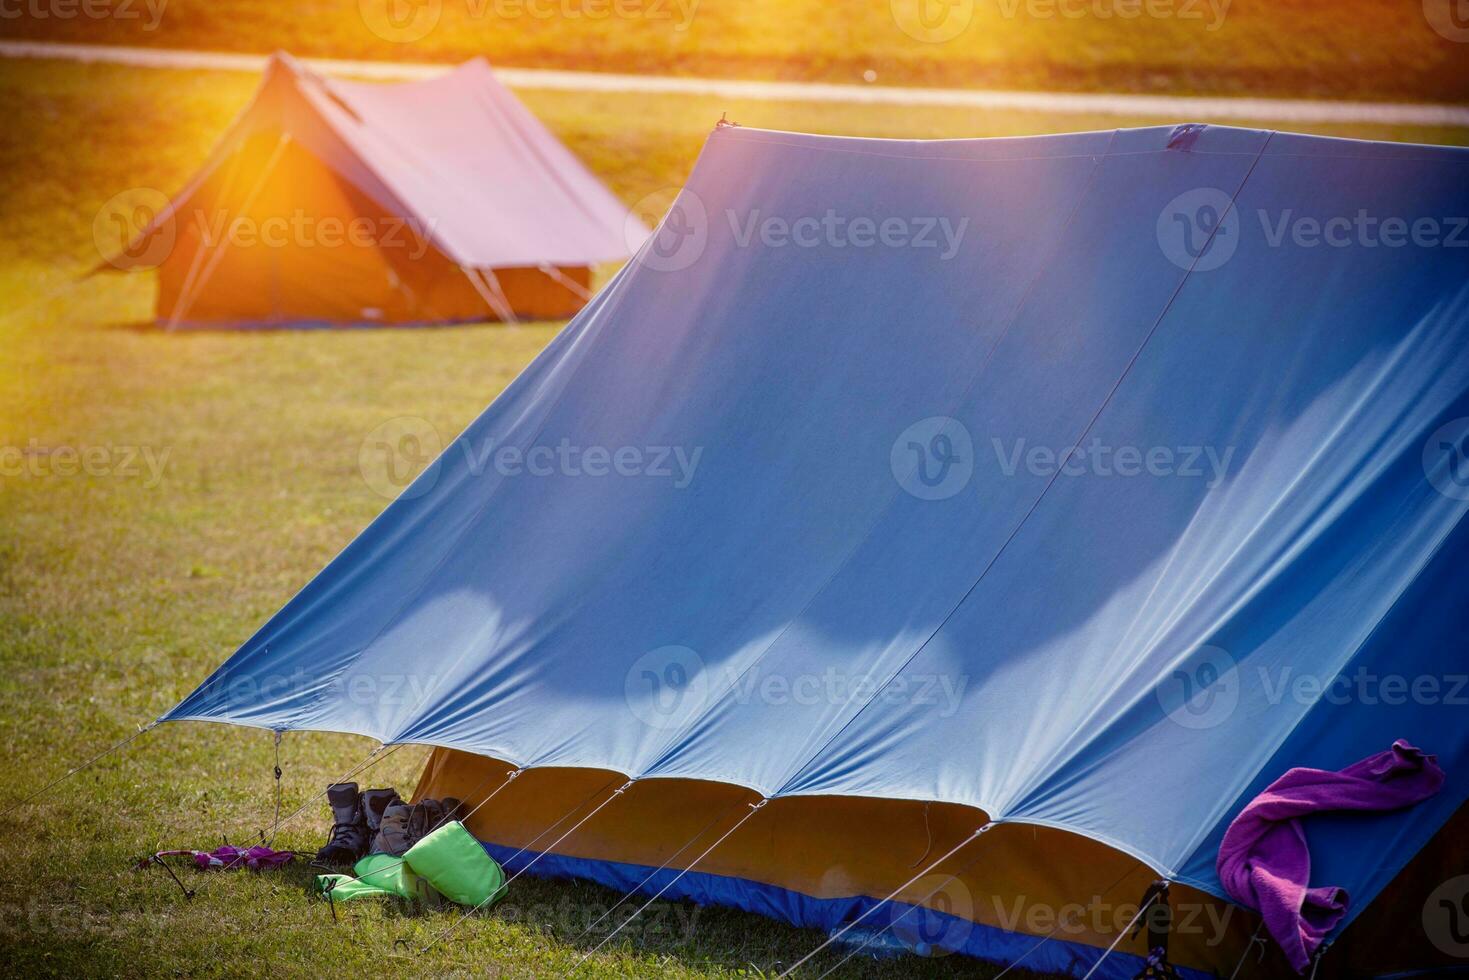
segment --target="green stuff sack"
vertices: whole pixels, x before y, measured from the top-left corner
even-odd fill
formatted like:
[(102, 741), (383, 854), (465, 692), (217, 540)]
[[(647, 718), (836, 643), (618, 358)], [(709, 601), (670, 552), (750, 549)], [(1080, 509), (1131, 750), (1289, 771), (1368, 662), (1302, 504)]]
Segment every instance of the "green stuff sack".
[(404, 858), (386, 854), (369, 854), (354, 864), (352, 875), (322, 875), (317, 877), (317, 887), (324, 895), (328, 894), (332, 902), (375, 897), (396, 897), (414, 900), (432, 900), (438, 897), (433, 888), (407, 865)]
[(468, 906), (487, 905), (503, 896), (506, 890), (504, 873), (479, 842), (459, 821), (453, 821), (433, 831), (409, 849), (403, 858), (413, 873), (423, 877), (438, 892), (453, 902)]

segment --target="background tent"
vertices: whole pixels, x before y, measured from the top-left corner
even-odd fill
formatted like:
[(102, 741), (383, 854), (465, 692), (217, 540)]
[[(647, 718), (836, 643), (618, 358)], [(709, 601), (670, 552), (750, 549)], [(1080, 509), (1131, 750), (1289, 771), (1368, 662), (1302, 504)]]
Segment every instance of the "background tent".
[[(423, 790), (483, 797), (510, 766), (529, 769), (474, 826), (494, 846), (547, 848), (549, 825), (637, 780), (556, 850), (554, 871), (636, 884), (636, 868), (690, 861), (701, 826), (711, 843), (761, 799), (772, 799), (678, 886), (699, 897), (822, 926), (887, 892), (990, 818), (1002, 823), (954, 858), (973, 901), (937, 945), (1083, 974), (1127, 919), (1064, 934), (1022, 913), (1037, 903), (1134, 902), (1155, 875), (1180, 882), (1179, 898), (1223, 909), (1213, 862), (1222, 831), (1246, 801), (1289, 766), (1341, 767), (1404, 738), (1437, 754), (1449, 778), (1443, 793), (1405, 812), (1315, 820), (1309, 829), (1318, 880), (1350, 891), (1349, 926), (1418, 854), (1444, 881), (1446, 845), (1429, 843), (1469, 794), (1469, 729), (1463, 724), (1469, 496), (1463, 441), (1469, 418), (1469, 250), (1446, 245), (1455, 216), (1469, 214), (1469, 151), (1186, 126), (1000, 140), (901, 142), (718, 128), (659, 234), (434, 465), (168, 718), (322, 730), (440, 746)], [(1439, 239), (1314, 241), (1288, 225), (1357, 217), (1443, 223)], [(1225, 928), (1177, 945), (1185, 966), (1229, 974), (1255, 925), (1237, 916)], [(1398, 954), (1424, 963), (1450, 956), (1419, 921), (1427, 894), (1392, 908)], [(1138, 958), (1116, 954), (1095, 975), (1131, 977)]]
[(440, 78), (392, 85), (346, 82), (319, 76), (285, 54), (276, 54), (267, 66), (261, 87), (200, 172), (112, 265), (126, 269), (140, 263), (159, 265), (158, 319), (167, 323), (397, 323), (571, 316), (589, 297), (592, 264), (624, 258), (640, 244), (647, 230), (496, 78), (483, 58), (469, 62)]

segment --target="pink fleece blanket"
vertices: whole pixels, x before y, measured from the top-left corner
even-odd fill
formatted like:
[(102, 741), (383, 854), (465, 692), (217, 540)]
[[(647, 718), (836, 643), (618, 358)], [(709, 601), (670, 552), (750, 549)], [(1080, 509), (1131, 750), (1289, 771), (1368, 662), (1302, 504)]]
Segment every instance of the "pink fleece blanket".
[(1217, 870), (1226, 892), (1239, 903), (1259, 911), (1266, 926), (1298, 973), (1303, 972), (1317, 948), (1341, 919), (1347, 909), (1348, 895), (1338, 887), (1310, 887), (1311, 857), (1300, 818), (1310, 814), (1337, 810), (1386, 811), (1411, 806), (1438, 793), (1445, 777), (1435, 758), (1399, 739), (1391, 749), (1358, 762), (1338, 772), (1294, 767), (1274, 782), (1246, 806), (1226, 830), (1218, 855)]

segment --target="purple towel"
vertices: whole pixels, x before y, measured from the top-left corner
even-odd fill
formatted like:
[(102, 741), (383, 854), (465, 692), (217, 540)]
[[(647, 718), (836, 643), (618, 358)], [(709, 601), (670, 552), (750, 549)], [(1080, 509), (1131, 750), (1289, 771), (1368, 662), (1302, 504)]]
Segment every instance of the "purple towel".
[(1310, 886), (1310, 856), (1300, 816), (1335, 810), (1385, 811), (1407, 807), (1435, 795), (1443, 785), (1444, 775), (1435, 758), (1399, 739), (1390, 750), (1362, 760), (1338, 772), (1293, 767), (1250, 802), (1231, 823), (1220, 846), (1216, 869), (1225, 890), (1235, 901), (1260, 912), (1265, 925), (1298, 973), (1303, 972), (1317, 948), (1344, 915), (1349, 900), (1343, 888)]

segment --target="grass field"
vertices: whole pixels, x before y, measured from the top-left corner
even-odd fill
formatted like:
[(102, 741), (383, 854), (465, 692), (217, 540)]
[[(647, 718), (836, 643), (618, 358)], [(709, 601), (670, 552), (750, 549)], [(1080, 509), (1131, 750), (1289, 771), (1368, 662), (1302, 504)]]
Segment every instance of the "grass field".
[[(0, 796), (15, 803), (62, 770), (171, 707), (387, 503), (364, 482), (356, 459), (364, 436), (382, 421), (405, 414), (427, 418), (447, 437), (468, 422), (553, 336), (560, 324), (381, 331), (162, 334), (148, 327), (153, 284), (147, 275), (74, 278), (97, 261), (91, 222), (104, 200), (129, 187), (177, 188), (254, 87), (243, 75), (135, 71), (43, 63), (0, 63), (0, 95), (11, 112), (0, 145), (0, 448), (25, 463), (0, 475), (0, 731), (8, 762), (0, 774)], [(308, 897), (306, 869), (190, 881), (201, 893), (189, 903), (162, 873), (129, 870), (138, 856), (164, 846), (209, 846), (248, 839), (271, 820), (270, 737), (256, 730), (165, 725), (14, 816), (0, 843), (0, 945), (13, 974), (351, 975), (363, 970), (520, 976), (565, 972), (590, 944), (576, 937), (617, 896), (592, 886), (520, 880), (508, 901), (420, 959), (395, 958), (395, 938), (419, 944), (451, 921), (446, 911), (411, 917), (382, 906), (351, 906), (334, 925), (325, 905)], [(1115, 126), (1120, 120), (774, 104), (723, 105), (700, 99), (595, 97), (561, 93), (528, 96), (532, 108), (628, 201), (680, 181), (721, 109), (747, 124), (854, 134), (917, 137), (1006, 134)], [(792, 961), (820, 938), (745, 914), (668, 905), (592, 960), (584, 975), (744, 976)], [(282, 745), (288, 811), (370, 751), (363, 739), (292, 733)], [(950, 960), (852, 962), (841, 975), (985, 976), (983, 966)], [(371, 773), (371, 784), (411, 788), (424, 751), (405, 748)], [(283, 845), (314, 850), (326, 830), (325, 806), (315, 804), (281, 836)], [(1462, 143), (1466, 132), (1353, 129), (1354, 136)], [(105, 462), (90, 475), (67, 475), (63, 452), (93, 448)]]
[[(301, 55), (457, 62), (481, 54), (502, 65), (737, 77), (862, 82), (870, 71), (877, 83), (1179, 93), (1257, 94), (1469, 102), (1469, 46), (1435, 32), (1424, 10), (1451, 0), (1314, 0), (857, 0), (418, 0), (326, 0), (288, 4), (257, 0), (130, 0), (110, 17), (44, 15), (57, 0), (33, 0), (41, 14), (0, 22), (11, 36), (82, 42), (260, 51), (283, 47)], [(401, 30), (385, 19), (392, 2), (403, 17)], [(103, 13), (124, 0), (105, 0)]]

